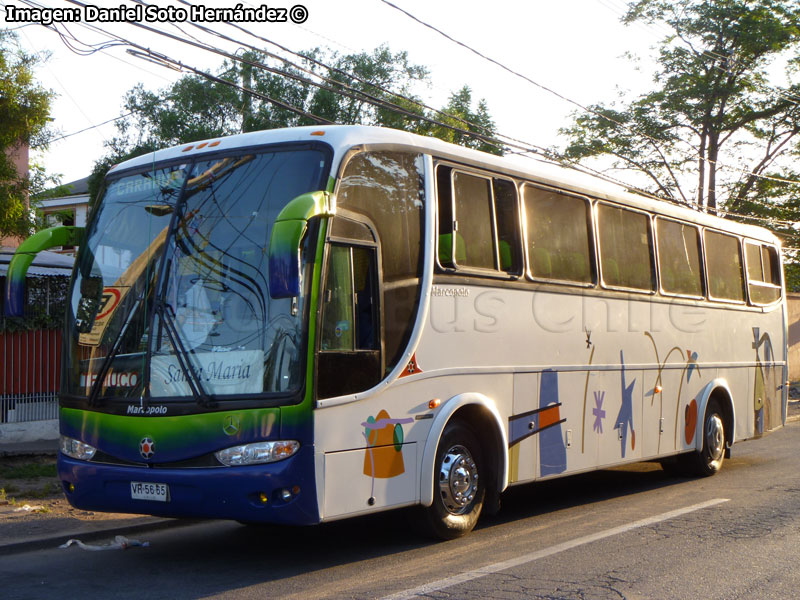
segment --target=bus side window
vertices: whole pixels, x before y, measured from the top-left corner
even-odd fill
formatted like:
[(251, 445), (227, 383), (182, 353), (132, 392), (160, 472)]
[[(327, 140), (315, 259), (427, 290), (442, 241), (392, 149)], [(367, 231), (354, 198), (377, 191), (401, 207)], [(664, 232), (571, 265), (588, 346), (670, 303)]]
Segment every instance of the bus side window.
[(329, 248), (322, 302), (322, 313), (318, 362), (317, 395), (320, 399), (365, 391), (379, 382), (383, 371), (380, 348), (380, 329), (376, 248), (366, 247), (332, 244)]
[(583, 197), (525, 183), (522, 189), (527, 223), (527, 245), (530, 264), (530, 276), (536, 279), (543, 279), (588, 285), (595, 282), (593, 266), (594, 260), (591, 224), (591, 206), (589, 200)]
[(781, 284), (780, 271), (777, 250), (773, 247), (745, 241), (745, 254), (747, 267), (748, 290), (751, 303), (759, 305), (771, 304), (781, 298)]
[(517, 198), (517, 189), (515, 184), (509, 180), (494, 178), (493, 187), (497, 222), (498, 250), (501, 270), (511, 274), (520, 274), (522, 270), (522, 248), (520, 230), (519, 204)]
[(656, 220), (661, 290), (667, 294), (702, 298), (704, 294), (703, 289), (703, 276), (701, 268), (701, 248), (699, 232), (697, 227), (657, 216)]
[[(436, 170), (437, 191), (438, 227), (438, 258), (441, 265), (447, 268), (455, 268), (456, 262), (454, 258), (453, 213), (452, 208), (451, 175), (452, 169), (439, 165)], [(463, 239), (456, 246), (456, 259), (462, 263), (466, 260)]]
[(598, 234), (603, 282), (607, 286), (650, 292), (655, 290), (655, 267), (650, 220), (647, 214), (603, 203), (598, 203)]
[(744, 281), (742, 268), (741, 247), (737, 237), (708, 230), (704, 230), (704, 234), (706, 267), (709, 287), (709, 294), (712, 299), (737, 302), (745, 302)]
[(441, 267), (476, 269), (488, 271), (502, 271), (516, 276), (522, 272), (522, 253), (520, 219), (516, 185), (510, 180), (458, 171), (445, 165), (438, 165), (436, 170), (438, 211), (438, 260)]
[(455, 213), (454, 228), (456, 235), (456, 256), (460, 253), (459, 246), (463, 246), (464, 261), (456, 259), (458, 266), (494, 270), (498, 267), (496, 259), (494, 217), (494, 209), (492, 200), (491, 179), (462, 172), (454, 172), (452, 178)]

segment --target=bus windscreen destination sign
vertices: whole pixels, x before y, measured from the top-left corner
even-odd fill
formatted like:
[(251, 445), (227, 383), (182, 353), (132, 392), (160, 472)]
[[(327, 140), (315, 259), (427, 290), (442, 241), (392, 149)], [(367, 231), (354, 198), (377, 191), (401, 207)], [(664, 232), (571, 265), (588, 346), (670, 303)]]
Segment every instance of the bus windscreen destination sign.
[[(260, 350), (196, 353), (191, 354), (190, 361), (200, 383), (209, 395), (259, 393), (263, 391), (264, 363), (264, 352)], [(190, 396), (193, 392), (177, 357), (173, 355), (154, 355), (151, 364), (151, 394), (156, 397), (167, 396)]]

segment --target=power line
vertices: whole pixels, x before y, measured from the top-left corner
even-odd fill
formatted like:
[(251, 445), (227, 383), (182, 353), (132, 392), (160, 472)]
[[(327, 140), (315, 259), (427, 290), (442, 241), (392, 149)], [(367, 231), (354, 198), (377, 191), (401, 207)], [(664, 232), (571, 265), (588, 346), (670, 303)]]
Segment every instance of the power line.
[(79, 134), (125, 118), (133, 114), (133, 112), (130, 112), (123, 115), (110, 119), (98, 124), (90, 126), (80, 130), (67, 134), (61, 136), (44, 143), (32, 145), (30, 149), (34, 149), (45, 146)]
[[(281, 103), (269, 97), (229, 81), (184, 64), (163, 54), (155, 52), (121, 36), (115, 35), (96, 26), (80, 23), (84, 27), (100, 33), (111, 39), (117, 45), (127, 45), (138, 50), (138, 52), (129, 51), (135, 56), (151, 61), (160, 66), (176, 69), (186, 68), (196, 74), (258, 96), (267, 101), (319, 122), (330, 122), (322, 118), (292, 106)], [(674, 202), (674, 199), (659, 197), (595, 170), (578, 164), (561, 157), (549, 150), (532, 145), (516, 146), (524, 152), (543, 156), (563, 166), (594, 175), (602, 179), (652, 198)], [(287, 76), (326, 90), (325, 86), (290, 73), (272, 68), (254, 61), (248, 61), (205, 43), (191, 42), (155, 28), (136, 23), (131, 24), (137, 27), (220, 55), (233, 60), (272, 72), (278, 75)], [(474, 132), (466, 130), (408, 111), (385, 102), (378, 102), (378, 106), (397, 111), (411, 118), (422, 120), (483, 140), (502, 149), (509, 144), (500, 140)], [(327, 88), (333, 93), (374, 103), (374, 100), (347, 93), (342, 90)], [(85, 6), (82, 2), (75, 0), (67, 0), (74, 4)], [(100, 50), (92, 45), (84, 44), (94, 52)], [(21, 0), (30, 5), (36, 5), (32, 0)]]
[[(322, 122), (328, 121), (317, 116), (244, 87), (196, 68), (184, 64), (177, 60), (162, 54), (154, 52), (122, 37), (113, 35), (97, 27), (84, 25), (111, 38), (117, 43), (108, 45), (128, 45), (139, 51), (128, 51), (138, 58), (144, 58), (161, 66), (178, 69), (186, 69), (198, 75), (220, 83), (234, 87), (242, 91), (261, 98), (266, 101), (306, 117)], [(628, 185), (605, 174), (572, 162), (548, 150), (530, 145), (519, 148), (526, 153), (532, 153), (546, 157), (562, 165), (593, 175), (622, 186), (627, 189), (641, 193), (652, 198), (674, 202), (673, 199), (660, 197)], [(196, 42), (191, 45), (258, 68), (263, 68), (280, 76), (290, 76), (294, 79), (298, 79), (296, 75), (277, 70), (260, 63), (244, 61), (239, 57), (226, 52), (203, 42)], [(417, 119), (423, 119), (435, 124), (441, 125), (468, 135), (474, 136), (487, 141), (486, 136), (481, 136), (473, 132), (459, 129), (432, 119), (427, 119), (417, 114), (406, 112), (407, 116)], [(149, 31), (175, 40), (177, 36), (149, 27), (144, 26)], [(91, 53), (101, 50), (100, 45), (85, 45), (92, 49)], [(379, 106), (395, 110), (390, 103), (380, 102)], [(301, 77), (299, 80), (319, 87), (323, 87), (318, 84)], [(340, 95), (349, 96), (340, 90), (330, 90)], [(227, 40), (237, 42), (232, 38), (222, 36)], [(744, 218), (752, 218), (748, 215), (738, 215)], [(768, 223), (776, 220), (762, 219)], [(206, 32), (216, 34), (212, 29)], [(82, 5), (82, 3), (73, 1), (73, 3)], [(357, 99), (368, 100), (359, 96)], [(286, 60), (275, 55), (280, 60)], [(498, 141), (497, 138), (488, 138)]]
[[(421, 25), (434, 31), (450, 41), (489, 62), (535, 86), (546, 91), (586, 112), (594, 115), (650, 142), (663, 158), (663, 162), (666, 167), (678, 190), (680, 191), (680, 187), (668, 161), (659, 146), (660, 141), (647, 134), (640, 132), (625, 124), (611, 117), (584, 105), (565, 96), (488, 56), (468, 45), (454, 38), (440, 29), (424, 21), (388, 0), (380, 0), (385, 4), (407, 16)], [(800, 181), (791, 180), (763, 175), (754, 172), (743, 171), (747, 174), (759, 178), (785, 183), (800, 183)], [(731, 168), (726, 165), (698, 154), (697, 158), (720, 168)], [(734, 169), (741, 172), (741, 169)]]

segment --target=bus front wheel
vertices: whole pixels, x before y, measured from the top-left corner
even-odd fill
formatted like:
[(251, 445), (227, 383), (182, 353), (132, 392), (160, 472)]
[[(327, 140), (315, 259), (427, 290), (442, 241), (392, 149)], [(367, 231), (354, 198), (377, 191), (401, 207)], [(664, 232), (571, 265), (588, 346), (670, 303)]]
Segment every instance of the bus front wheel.
[(439, 443), (437, 450), (434, 468), (434, 496), (432, 505), (425, 509), (424, 519), (428, 532), (438, 538), (447, 540), (457, 538), (471, 531), (476, 524), (484, 502), (485, 490), (483, 454), (479, 442), (471, 429), (458, 421), (446, 426)]

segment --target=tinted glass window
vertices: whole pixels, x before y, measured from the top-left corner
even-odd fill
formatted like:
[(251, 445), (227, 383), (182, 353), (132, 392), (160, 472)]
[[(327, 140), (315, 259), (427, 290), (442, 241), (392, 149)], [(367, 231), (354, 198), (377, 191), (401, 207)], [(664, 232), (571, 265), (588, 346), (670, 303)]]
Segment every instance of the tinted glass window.
[[(460, 172), (454, 172), (453, 179), (455, 217), (457, 228), (455, 244), (456, 248), (457, 264), (461, 266), (489, 269), (496, 269), (494, 235), (494, 214), (490, 179)], [(463, 257), (459, 248), (463, 243)]]
[(781, 294), (779, 264), (777, 256), (777, 251), (774, 247), (746, 242), (745, 248), (747, 263), (747, 273), (750, 301), (756, 304), (768, 304), (778, 300)]
[(696, 227), (662, 218), (657, 218), (657, 232), (661, 286), (664, 292), (678, 295), (703, 296), (703, 289), (701, 262), (701, 252), (699, 231)]
[(592, 254), (592, 240), (590, 226), (590, 207), (586, 199), (550, 190), (525, 185), (523, 189), (528, 235), (527, 243), (532, 277), (582, 283), (593, 283)]
[(602, 274), (604, 283), (609, 286), (651, 291), (654, 290), (654, 270), (649, 217), (645, 214), (631, 211), (600, 203), (598, 207), (598, 225)]
[(424, 219), (424, 201), (423, 163), (420, 155), (395, 152), (369, 152), (355, 155), (345, 167), (337, 197), (339, 206), (367, 218), (374, 226), (379, 238), (383, 285), (384, 345), (387, 372), (393, 368), (404, 351), (414, 325), (420, 293), (420, 281), (423, 263), (422, 246)]
[(706, 266), (708, 276), (709, 290), (711, 298), (734, 301), (744, 301), (743, 273), (740, 243), (738, 238), (732, 236), (711, 231), (704, 231)]
[(511, 180), (462, 172), (440, 164), (437, 169), (438, 221), (438, 262), (445, 267), (504, 271), (511, 274), (521, 274), (523, 264), (519, 207), (516, 184)]
[(522, 273), (522, 250), (518, 202), (516, 186), (512, 181), (494, 178), (493, 185), (498, 236), (498, 251), (501, 270), (511, 273)]

